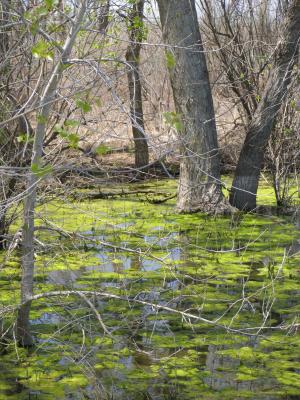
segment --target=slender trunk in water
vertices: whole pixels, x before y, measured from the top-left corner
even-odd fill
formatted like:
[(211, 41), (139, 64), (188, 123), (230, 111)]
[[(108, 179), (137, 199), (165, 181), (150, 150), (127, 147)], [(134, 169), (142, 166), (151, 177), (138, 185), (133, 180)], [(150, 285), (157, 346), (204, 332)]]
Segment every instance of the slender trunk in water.
[(78, 12), (62, 51), (60, 58), (52, 70), (48, 83), (44, 91), (40, 101), (40, 111), (35, 133), (31, 166), (27, 183), (27, 195), (24, 204), (24, 219), (22, 235), (22, 269), (21, 292), (21, 301), (23, 304), (19, 310), (17, 321), (17, 336), (19, 343), (23, 346), (29, 346), (33, 345), (33, 339), (30, 330), (30, 324), (29, 317), (31, 304), (30, 299), (33, 294), (34, 266), (34, 229), (35, 209), (37, 192), (36, 188), (39, 180), (38, 174), (34, 172), (43, 166), (42, 164), (43, 144), (46, 128), (47, 121), (51, 110), (51, 104), (56, 96), (57, 87), (63, 72), (64, 66), (71, 52), (76, 36), (80, 29), (87, 7), (88, 0), (82, 0), (78, 8)]

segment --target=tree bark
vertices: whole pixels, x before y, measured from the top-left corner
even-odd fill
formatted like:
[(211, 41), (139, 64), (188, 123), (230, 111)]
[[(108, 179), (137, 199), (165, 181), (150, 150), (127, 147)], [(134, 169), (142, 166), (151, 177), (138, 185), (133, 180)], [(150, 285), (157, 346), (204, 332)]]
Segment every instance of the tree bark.
[(167, 58), (176, 111), (176, 118), (179, 123), (179, 130), (181, 150), (181, 156), (180, 175), (177, 208), (179, 212), (192, 212), (201, 211), (211, 213), (224, 213), (230, 209), (223, 196), (220, 178), (220, 163), (214, 109), (206, 61), (199, 29), (195, 2), (190, 0), (158, 0), (159, 9), (164, 41), (167, 46)]
[(230, 199), (230, 203), (235, 207), (241, 210), (253, 210), (256, 206), (257, 190), (266, 147), (271, 134), (278, 113), (282, 103), (286, 97), (292, 74), (293, 68), (298, 57), (300, 36), (300, 0), (292, 0), (289, 7), (286, 18), (283, 24), (282, 37), (278, 43), (275, 53), (273, 66), (260, 102), (249, 125), (247, 132), (245, 141), (240, 155), (231, 190)]
[(129, 16), (129, 21), (128, 28), (130, 41), (126, 53), (126, 60), (129, 67), (127, 75), (128, 79), (130, 102), (130, 114), (132, 127), (132, 131), (135, 147), (135, 167), (139, 168), (147, 166), (149, 163), (149, 155), (147, 139), (145, 135), (145, 130), (143, 114), (142, 88), (139, 69), (140, 63), (141, 42), (142, 40), (144, 27), (143, 22), (143, 13), (145, 0), (136, 0), (132, 6), (132, 9)]
[[(9, 1), (3, 0), (0, 6), (0, 43), (1, 65), (0, 69), (1, 73), (1, 79), (0, 100), (6, 113), (9, 102), (9, 85), (5, 82), (5, 78), (10, 75), (10, 64), (6, 57), (9, 50), (10, 43), (9, 36), (9, 29), (5, 26), (9, 24), (11, 18)], [(6, 237), (9, 228), (9, 224), (6, 217), (7, 208), (4, 203), (12, 196), (16, 182), (16, 177), (7, 177), (3, 176), (1, 180), (1, 190), (0, 201), (3, 205), (0, 210), (0, 250), (4, 249), (6, 245)], [(7, 147), (7, 140), (4, 140), (4, 144), (0, 142), (2, 154), (1, 155), (1, 162), (4, 163), (11, 158), (14, 159), (14, 155), (12, 151), (10, 151), (14, 146), (10, 144), (14, 141), (13, 131), (8, 133), (10, 137), (9, 144)]]
[(70, 32), (65, 42), (60, 59), (56, 64), (53, 69), (40, 101), (40, 111), (36, 128), (33, 147), (33, 151), (30, 170), (27, 185), (27, 189), (28, 193), (25, 199), (24, 206), (24, 221), (22, 233), (22, 269), (21, 292), (21, 302), (24, 303), (19, 309), (17, 321), (17, 338), (21, 346), (29, 346), (33, 345), (33, 339), (30, 330), (30, 323), (29, 318), (31, 302), (27, 300), (32, 298), (33, 292), (34, 270), (34, 227), (35, 209), (37, 192), (36, 188), (39, 180), (38, 174), (34, 172), (35, 168), (42, 167), (43, 142), (46, 130), (46, 125), (51, 109), (51, 102), (55, 99), (57, 87), (63, 72), (64, 66), (71, 52), (76, 36), (80, 29), (87, 7), (87, 0), (82, 0), (77, 15)]
[[(6, 216), (7, 208), (4, 206), (2, 210), (0, 210), (0, 250), (2, 250), (6, 248), (6, 237), (8, 233), (11, 220)], [(3, 187), (1, 188), (5, 195), (5, 199), (10, 199), (14, 192), (17, 181), (16, 177), (11, 177), (13, 178), (10, 178), (7, 184), (3, 183)]]
[(6, 230), (7, 225), (6, 222), (6, 218), (5, 213), (4, 213), (0, 215), (0, 250), (2, 250), (5, 248), (6, 238), (7, 228)]
[[(2, 60), (4, 60), (9, 46), (8, 35), (6, 31), (5, 26), (7, 24), (8, 16), (9, 9), (7, 1), (2, 1), (0, 8), (0, 52)], [(6, 211), (4, 206), (0, 211), (0, 250), (4, 249), (5, 245), (5, 241), (6, 227), (7, 227), (6, 222)], [(4, 202), (6, 193), (6, 189), (5, 178), (2, 181), (2, 186), (1, 190), (4, 194), (3, 199), (1, 194), (0, 200)], [(4, 75), (5, 69), (1, 67), (1, 74)], [(5, 93), (2, 94), (4, 98), (5, 97)], [(0, 94), (1, 96), (1, 91)], [(2, 95), (0, 98), (1, 99)]]

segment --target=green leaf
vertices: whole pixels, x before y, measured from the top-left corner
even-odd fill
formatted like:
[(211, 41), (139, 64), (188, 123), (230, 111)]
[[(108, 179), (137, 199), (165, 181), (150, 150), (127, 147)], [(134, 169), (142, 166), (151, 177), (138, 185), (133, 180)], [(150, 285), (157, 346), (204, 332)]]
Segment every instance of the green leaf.
[(183, 125), (181, 117), (181, 115), (176, 113), (177, 112), (166, 112), (163, 114), (165, 119), (166, 123), (172, 126), (178, 131), (182, 131), (183, 129)]
[(24, 17), (28, 20), (34, 23), (34, 22), (37, 23), (39, 19), (40, 19), (48, 15), (49, 14), (49, 10), (46, 6), (42, 5), (35, 7), (29, 11), (28, 11), (24, 13)]
[(133, 21), (133, 27), (137, 29), (138, 28), (144, 27), (143, 26), (143, 22), (140, 18), (139, 16), (134, 16)]
[(80, 122), (76, 120), (71, 119), (67, 119), (64, 123), (65, 126), (68, 127), (76, 127), (80, 125)]
[(58, 3), (58, 0), (44, 0), (45, 5), (49, 11), (53, 9)]
[(67, 138), (69, 134), (69, 133), (64, 127), (60, 126), (55, 126), (54, 131), (59, 134), (62, 138)]
[(34, 57), (39, 58), (44, 58), (51, 61), (53, 60), (53, 51), (51, 50), (51, 46), (46, 41), (42, 40), (41, 40), (35, 44), (32, 48), (32, 53)]
[(32, 163), (31, 167), (31, 171), (40, 178), (41, 178), (48, 174), (52, 172), (53, 170), (51, 165), (47, 165), (43, 167), (36, 163)]
[(16, 137), (17, 142), (19, 143), (23, 143), (27, 142), (28, 143), (32, 143), (33, 141), (33, 137), (29, 137), (26, 133), (24, 133), (20, 134), (20, 135)]
[(69, 142), (70, 147), (72, 148), (76, 148), (78, 147), (78, 143), (80, 139), (78, 135), (74, 133), (70, 133), (67, 137), (67, 139)]
[(176, 62), (175, 57), (173, 53), (169, 51), (166, 51), (165, 55), (167, 66), (168, 69), (172, 69), (176, 66)]
[(90, 103), (87, 102), (87, 101), (79, 99), (77, 99), (76, 102), (77, 107), (81, 109), (84, 113), (86, 113), (90, 111), (91, 111), (92, 107), (91, 107)]
[(25, 134), (27, 133), (22, 133), (24, 134), (21, 134), (16, 138), (18, 143), (26, 142), (27, 135)]
[[(68, 130), (61, 126), (56, 126), (55, 129), (55, 133), (56, 131), (59, 135), (60, 136), (68, 141), (71, 148), (76, 148), (78, 147), (78, 143), (80, 139), (79, 135), (75, 133), (70, 133)], [(70, 125), (68, 126), (78, 126), (77, 121), (72, 120), (68, 120)]]
[(111, 149), (111, 148), (103, 144), (99, 145), (95, 150), (96, 154), (100, 155), (104, 155), (108, 153)]

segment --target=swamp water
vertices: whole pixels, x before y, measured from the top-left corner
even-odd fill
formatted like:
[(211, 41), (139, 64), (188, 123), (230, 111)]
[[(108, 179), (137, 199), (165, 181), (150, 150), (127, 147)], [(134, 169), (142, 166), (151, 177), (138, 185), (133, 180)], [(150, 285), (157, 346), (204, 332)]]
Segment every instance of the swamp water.
[[(58, 291), (85, 291), (104, 292), (113, 297), (87, 296), (94, 307), (89, 306), (84, 298), (71, 293), (53, 297), (45, 297), (33, 302), (31, 314), (32, 330), (36, 339), (36, 347), (28, 350), (17, 348), (12, 339), (2, 350), (0, 361), (0, 399), (52, 399), (114, 399), (118, 400), (167, 399), (300, 399), (300, 340), (296, 333), (297, 315), (299, 311), (299, 265), (300, 257), (299, 230), (290, 219), (276, 216), (240, 215), (233, 217), (210, 218), (200, 214), (178, 215), (173, 212), (174, 201), (161, 204), (150, 204), (144, 194), (128, 196), (117, 200), (98, 200), (72, 203), (58, 202), (47, 203), (39, 208), (37, 224), (79, 233), (62, 239), (55, 231), (38, 230), (40, 244), (36, 254), (35, 293)], [(0, 296), (1, 308), (17, 303), (19, 299), (20, 275), (19, 256), (17, 252), (6, 259), (3, 253), (0, 275)], [(145, 183), (143, 189), (171, 192), (175, 189), (175, 182)], [(8, 311), (3, 323), (3, 329), (9, 328), (14, 319)], [(273, 198), (266, 196), (263, 187), (261, 193), (263, 203)], [(102, 242), (107, 242), (118, 247), (107, 247)], [(215, 323), (206, 323), (201, 317)], [(104, 333), (102, 324), (110, 334)]]

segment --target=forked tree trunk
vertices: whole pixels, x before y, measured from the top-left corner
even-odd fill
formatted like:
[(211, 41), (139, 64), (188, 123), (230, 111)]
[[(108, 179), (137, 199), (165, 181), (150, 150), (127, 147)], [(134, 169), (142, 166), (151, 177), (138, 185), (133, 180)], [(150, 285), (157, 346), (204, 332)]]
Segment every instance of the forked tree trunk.
[(282, 102), (285, 100), (290, 82), (293, 68), (297, 59), (299, 47), (300, 35), (300, 0), (292, 0), (289, 7), (282, 31), (283, 33), (280, 41), (277, 45), (271, 72), (261, 99), (248, 128), (246, 138), (239, 159), (230, 195), (230, 201), (232, 205), (241, 210), (255, 210), (258, 185), (266, 147), (274, 125), (276, 117), (280, 109)]
[(24, 204), (24, 221), (22, 233), (22, 269), (21, 292), (21, 302), (25, 304), (19, 308), (17, 322), (17, 339), (22, 346), (29, 346), (33, 345), (33, 339), (30, 330), (30, 323), (29, 318), (31, 303), (28, 299), (32, 298), (33, 292), (34, 270), (34, 225), (36, 198), (36, 188), (39, 180), (38, 175), (35, 171), (42, 167), (42, 163), (43, 143), (46, 130), (46, 126), (51, 108), (51, 102), (55, 99), (57, 87), (63, 72), (64, 66), (71, 52), (76, 36), (80, 29), (87, 7), (88, 0), (82, 0), (75, 20), (70, 33), (64, 45), (60, 59), (54, 67), (46, 87), (40, 101), (40, 111), (34, 139), (32, 159), (27, 185), (27, 194)]
[(141, 43), (143, 36), (144, 27), (143, 22), (143, 13), (145, 0), (137, 0), (132, 4), (132, 9), (130, 13), (128, 26), (130, 42), (127, 49), (126, 56), (126, 60), (129, 68), (127, 73), (130, 99), (130, 112), (133, 136), (135, 148), (135, 167), (139, 168), (147, 166), (149, 163), (149, 153), (147, 140), (145, 136), (143, 112), (142, 89), (139, 70), (140, 62)]
[(228, 211), (230, 207), (225, 201), (222, 192), (220, 177), (220, 165), (214, 109), (206, 61), (199, 29), (196, 9), (194, 0), (158, 0), (160, 16), (163, 32), (164, 43), (168, 46), (166, 55), (175, 104), (177, 125), (179, 129), (181, 152), (180, 176), (177, 208), (179, 212), (192, 212), (201, 211), (211, 213), (223, 213)]

